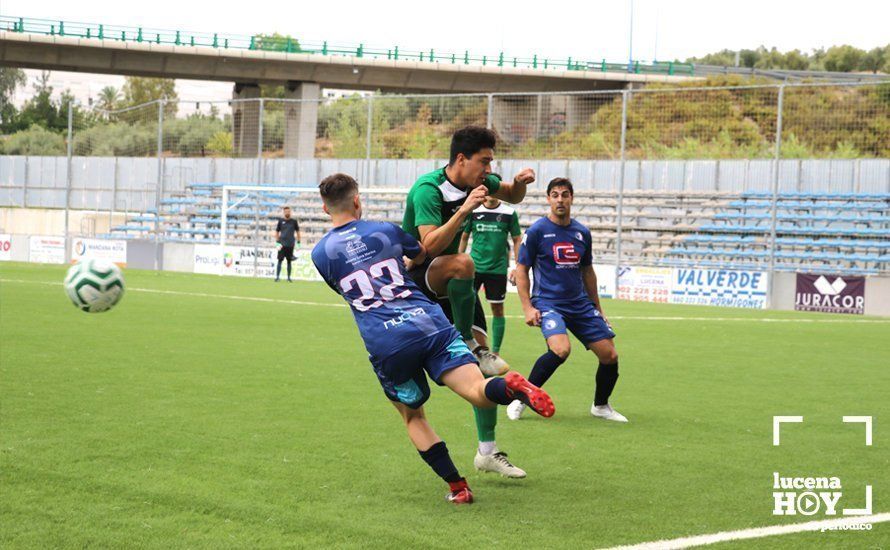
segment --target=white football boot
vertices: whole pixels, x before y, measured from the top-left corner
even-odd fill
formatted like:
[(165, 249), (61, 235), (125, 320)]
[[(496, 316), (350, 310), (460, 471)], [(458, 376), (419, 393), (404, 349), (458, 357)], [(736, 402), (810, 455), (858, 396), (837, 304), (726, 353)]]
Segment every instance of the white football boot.
[(488, 347), (479, 345), (475, 340), (465, 340), (465, 342), (479, 362), (479, 369), (485, 376), (490, 377), (503, 375), (509, 370), (509, 366), (507, 362), (503, 360), (500, 356), (490, 351)]
[(511, 478), (525, 478), (527, 473), (523, 470), (511, 464), (507, 458), (507, 454), (502, 452), (496, 452), (490, 455), (482, 455), (477, 451), (474, 461), (474, 465), (477, 471), (498, 473), (504, 477)]
[(609, 404), (600, 406), (592, 405), (590, 412), (595, 417), (607, 420), (624, 423), (629, 422), (627, 418), (613, 409)]
[(513, 420), (519, 420), (523, 412), (526, 408), (525, 404), (518, 400), (514, 400), (507, 406), (506, 411), (508, 419)]

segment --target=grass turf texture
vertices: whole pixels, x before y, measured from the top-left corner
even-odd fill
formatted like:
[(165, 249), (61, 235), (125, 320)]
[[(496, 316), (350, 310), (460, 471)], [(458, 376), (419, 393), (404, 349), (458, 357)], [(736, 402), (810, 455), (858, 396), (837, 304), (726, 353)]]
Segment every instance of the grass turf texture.
[[(861, 508), (865, 483), (874, 485), (874, 513), (890, 511), (890, 435), (884, 425), (890, 411), (890, 323), (852, 323), (857, 317), (605, 301), (604, 308), (617, 330), (622, 373), (612, 403), (631, 420), (626, 426), (592, 419), (588, 411), (593, 396), (595, 357), (573, 340), (573, 354), (547, 385), (558, 411), (549, 421), (532, 415), (514, 423), (499, 414), (498, 443), (530, 476), (523, 481), (474, 472), (475, 430), (470, 406), (445, 389), (434, 388), (427, 414), (478, 498), (473, 506), (455, 507), (442, 500), (446, 487), (418, 457), (393, 409), (380, 390), (347, 308), (285, 303), (294, 300), (339, 305), (343, 302), (321, 283), (294, 283), (127, 270), (127, 294), (112, 312), (88, 315), (72, 307), (60, 285), (65, 267), (0, 263), (0, 547), (227, 547), (403, 546), (436, 548), (501, 546), (591, 548), (824, 518), (772, 516), (772, 476), (840, 476), (844, 489), (841, 507)], [(726, 548), (832, 547), (879, 548), (890, 545), (890, 525), (883, 523), (866, 532), (809, 533), (719, 545)], [(539, 332), (510, 317), (502, 354), (525, 375), (545, 348)], [(772, 415), (804, 415), (806, 423), (786, 426), (780, 447), (772, 447)], [(863, 425), (842, 425), (842, 415), (874, 415), (874, 446), (864, 447)], [(642, 319), (648, 316), (742, 318), (746, 321), (671, 321)], [(764, 319), (838, 319), (840, 323), (763, 323)], [(186, 293), (264, 298), (270, 301), (247, 301)], [(507, 301), (508, 316), (521, 313), (513, 295)]]

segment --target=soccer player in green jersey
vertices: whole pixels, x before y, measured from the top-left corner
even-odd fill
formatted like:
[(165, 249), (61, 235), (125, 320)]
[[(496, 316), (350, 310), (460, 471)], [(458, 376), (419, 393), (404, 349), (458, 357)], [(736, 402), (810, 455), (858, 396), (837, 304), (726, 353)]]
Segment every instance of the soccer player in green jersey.
[[(511, 182), (504, 182), (491, 171), (497, 135), (487, 128), (469, 126), (455, 132), (452, 138), (448, 165), (420, 177), (409, 191), (403, 221), (403, 230), (418, 239), (427, 251), (427, 259), (421, 264), (408, 263), (409, 273), (424, 293), (441, 305), (443, 310), (479, 361), (479, 368), (485, 375), (496, 376), (507, 371), (510, 365), (475, 340), (473, 333), (474, 318), (478, 326), (484, 323), (484, 311), (476, 300), (474, 262), (470, 256), (458, 252), (463, 227), (467, 219), (485, 200), (488, 195), (513, 204), (521, 202), (526, 194), (526, 187), (535, 181), (534, 171), (528, 168), (518, 173)], [(509, 477), (525, 477), (525, 472), (509, 463), (505, 453), (498, 452), (494, 435), (497, 416), (497, 410), (474, 408), (480, 443), (475, 462), (477, 469), (496, 472)]]
[[(492, 343), (491, 348), (494, 353), (499, 353), (505, 331), (504, 303), (506, 295), (510, 260), (510, 239), (513, 243), (514, 260), (521, 242), (521, 232), (518, 216), (514, 208), (489, 195), (480, 208), (473, 212), (465, 224), (459, 252), (465, 252), (472, 236), (471, 256), (474, 262), (476, 270), (474, 287), (477, 293), (478, 303), (478, 290), (484, 286), (486, 299), (490, 305), (492, 313)], [(486, 345), (487, 333), (487, 326), (474, 327), (474, 332), (477, 340)]]

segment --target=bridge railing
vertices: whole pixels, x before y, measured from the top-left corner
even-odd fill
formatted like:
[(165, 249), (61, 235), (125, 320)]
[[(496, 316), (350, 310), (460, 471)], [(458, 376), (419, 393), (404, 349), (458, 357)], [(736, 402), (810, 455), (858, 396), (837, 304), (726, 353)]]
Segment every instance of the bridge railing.
[(543, 70), (626, 72), (641, 74), (694, 75), (694, 66), (688, 63), (662, 62), (645, 63), (640, 61), (617, 63), (608, 62), (604, 59), (594, 61), (576, 57), (554, 59), (534, 54), (530, 56), (515, 56), (502, 52), (487, 54), (467, 50), (455, 52), (431, 49), (406, 49), (396, 45), (388, 48), (363, 44), (341, 44), (324, 41), (307, 41), (289, 36), (257, 34), (245, 35), (154, 29), (154, 28), (8, 16), (0, 15), (0, 29), (10, 32), (151, 44), (296, 53), (378, 59), (416, 61), (429, 63), (475, 65)]

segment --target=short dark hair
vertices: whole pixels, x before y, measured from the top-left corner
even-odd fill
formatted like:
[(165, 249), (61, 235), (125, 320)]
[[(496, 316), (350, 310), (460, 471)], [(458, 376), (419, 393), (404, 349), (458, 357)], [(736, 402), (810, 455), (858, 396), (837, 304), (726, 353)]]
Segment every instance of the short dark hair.
[(348, 202), (358, 193), (358, 185), (355, 179), (346, 174), (340, 173), (336, 173), (323, 179), (319, 185), (319, 192), (324, 203), (330, 209), (340, 209), (346, 206)]
[(453, 164), (457, 159), (458, 154), (463, 154), (466, 158), (470, 158), (484, 148), (495, 148), (497, 140), (496, 134), (492, 130), (478, 126), (468, 126), (458, 130), (453, 134), (451, 143), (449, 164)]
[(571, 181), (567, 178), (562, 177), (558, 177), (551, 180), (548, 185), (546, 192), (548, 196), (553, 188), (558, 187), (566, 187), (569, 191), (572, 196), (574, 195), (573, 185)]
[(292, 208), (289, 206), (285, 205), (284, 207), (283, 205), (283, 210), (289, 210)]

